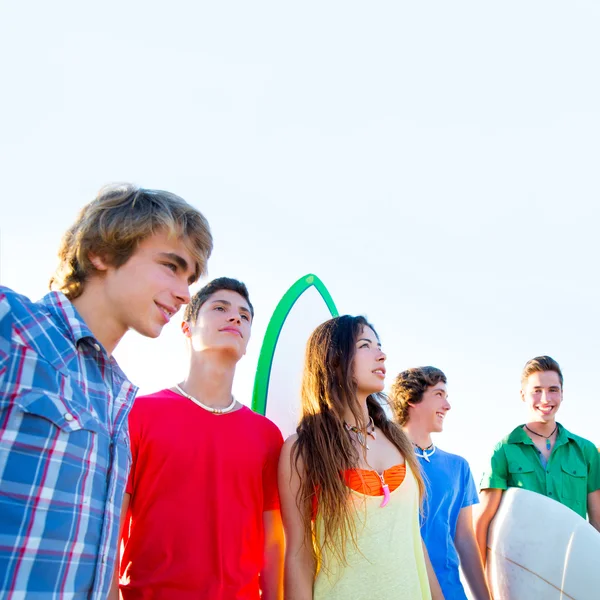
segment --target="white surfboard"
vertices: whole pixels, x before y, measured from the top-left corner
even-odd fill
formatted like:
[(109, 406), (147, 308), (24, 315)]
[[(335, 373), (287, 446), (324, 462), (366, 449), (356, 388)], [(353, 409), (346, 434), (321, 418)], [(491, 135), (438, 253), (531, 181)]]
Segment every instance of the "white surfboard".
[(316, 275), (310, 274), (301, 278), (292, 285), (279, 302), (268, 325), (260, 352), (254, 384), (252, 407), (255, 411), (265, 415), (277, 425), (285, 438), (295, 432), (300, 412), (300, 389), (306, 344), (310, 335), (319, 324), (337, 315), (337, 310), (332, 298), (322, 281)]
[(495, 600), (598, 600), (600, 596), (600, 535), (588, 522), (564, 505), (540, 494), (516, 488), (510, 488), (505, 491), (498, 511), (490, 526), (488, 538), (487, 573)]

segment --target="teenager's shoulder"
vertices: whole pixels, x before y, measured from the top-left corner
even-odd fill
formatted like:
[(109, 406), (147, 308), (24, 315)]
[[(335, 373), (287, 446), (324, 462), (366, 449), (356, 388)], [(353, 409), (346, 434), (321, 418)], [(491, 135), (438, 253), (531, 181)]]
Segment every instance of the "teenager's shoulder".
[(41, 315), (47, 316), (48, 312), (40, 303), (32, 301), (31, 299), (5, 286), (0, 286), (0, 318), (3, 322), (6, 319), (13, 321), (22, 319), (26, 315), (34, 316)]
[(589, 453), (589, 452), (594, 453), (598, 452), (596, 445), (591, 441), (578, 435), (574, 434), (566, 429), (561, 424), (561, 427), (564, 431), (568, 438), (577, 444), (584, 452)]
[(17, 294), (10, 289), (0, 285), (0, 354), (7, 357), (9, 352), (9, 341), (12, 337), (11, 333), (14, 320), (13, 304), (18, 296)]
[(169, 388), (167, 388), (148, 394), (139, 395), (135, 402), (139, 402), (150, 403), (171, 400), (178, 395)]
[(436, 454), (444, 461), (446, 465), (452, 466), (453, 469), (468, 470), (470, 469), (468, 461), (460, 455), (448, 452), (437, 447), (436, 448)]
[(60, 364), (64, 354), (68, 352), (74, 343), (73, 331), (69, 329), (69, 312), (73, 312), (71, 303), (65, 296), (58, 292), (50, 292), (39, 301), (35, 301), (4, 286), (0, 286), (0, 352), (4, 352), (11, 343), (25, 344), (35, 352), (46, 357), (56, 364)]
[(22, 304), (27, 303), (31, 304), (32, 302), (29, 298), (23, 295), (18, 293), (10, 288), (0, 285), (0, 302), (5, 303), (12, 305), (13, 303), (18, 304)]
[(262, 430), (278, 437), (282, 439), (282, 436), (280, 431), (276, 424), (266, 417), (260, 414), (255, 412), (245, 405), (240, 410), (240, 417), (252, 422), (253, 427), (262, 429)]
[(164, 409), (165, 405), (169, 403), (169, 408), (174, 408), (174, 402), (178, 399), (178, 395), (169, 389), (167, 388), (150, 394), (138, 395), (135, 400), (131, 411), (131, 415), (150, 413)]
[(467, 463), (466, 459), (460, 455), (446, 451), (437, 446), (436, 447), (436, 453), (445, 458), (446, 460), (458, 463)]
[(507, 445), (524, 441), (527, 436), (523, 430), (523, 424), (516, 427), (512, 430), (495, 444), (492, 451), (497, 452), (503, 450)]

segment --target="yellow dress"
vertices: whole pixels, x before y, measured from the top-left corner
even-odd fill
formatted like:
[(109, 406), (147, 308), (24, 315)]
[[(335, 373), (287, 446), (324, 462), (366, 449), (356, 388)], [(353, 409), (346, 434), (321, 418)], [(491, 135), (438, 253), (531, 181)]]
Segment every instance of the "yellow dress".
[[(347, 565), (342, 564), (327, 548), (319, 557), (319, 567), (315, 580), (313, 591), (313, 600), (432, 600), (427, 575), (420, 533), (417, 484), (408, 464), (405, 478), (401, 485), (390, 494), (390, 499), (386, 507), (380, 507), (383, 496), (370, 496), (351, 490), (351, 500), (355, 508), (357, 550), (349, 536), (346, 545)], [(315, 532), (318, 539), (322, 539), (320, 532), (322, 521), (317, 513)]]

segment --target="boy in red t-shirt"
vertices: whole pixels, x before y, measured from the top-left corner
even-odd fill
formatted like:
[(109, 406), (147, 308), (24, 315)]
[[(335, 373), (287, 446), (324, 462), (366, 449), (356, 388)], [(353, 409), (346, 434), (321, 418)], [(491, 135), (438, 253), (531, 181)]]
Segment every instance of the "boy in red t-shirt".
[(204, 598), (212, 600), (279, 600), (283, 599), (283, 537), (277, 489), (277, 464), (283, 437), (275, 425), (236, 401), (231, 392), (236, 365), (245, 353), (251, 331), (253, 311), (245, 284), (233, 279), (219, 278), (208, 284), (193, 297), (185, 312), (182, 329), (189, 342), (191, 356), (188, 376), (181, 384), (136, 400), (129, 419), (133, 463), (127, 486), (122, 516), (124, 550), (120, 567), (121, 593), (124, 599), (181, 600)]

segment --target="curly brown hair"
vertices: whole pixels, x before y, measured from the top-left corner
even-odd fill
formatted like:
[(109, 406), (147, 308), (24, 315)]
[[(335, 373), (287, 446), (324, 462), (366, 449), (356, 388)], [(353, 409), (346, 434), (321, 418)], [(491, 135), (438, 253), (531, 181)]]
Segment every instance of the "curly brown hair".
[[(356, 342), (364, 327), (374, 329), (365, 318), (346, 315), (329, 320), (322, 324), (312, 333), (307, 345), (301, 392), (302, 414), (297, 430), (297, 438), (291, 449), (291, 464), (300, 477), (300, 487), (296, 501), (303, 518), (307, 539), (311, 539), (313, 502), (318, 498), (318, 511), (322, 519), (322, 541), (313, 543), (313, 554), (315, 558), (327, 547), (342, 563), (346, 563), (346, 547), (349, 537), (356, 547), (354, 515), (349, 499), (350, 491), (343, 480), (343, 472), (356, 468), (359, 463), (359, 455), (344, 426), (344, 413), (347, 407), (351, 410), (358, 427), (365, 428), (366, 424), (357, 397), (357, 385), (353, 376), (353, 361), (356, 350)], [(367, 397), (368, 412), (375, 424), (402, 454), (417, 480), (420, 496), (425, 493), (419, 467), (410, 442), (400, 427), (388, 419), (377, 395)], [(298, 469), (300, 460), (304, 469)]]
[(117, 268), (125, 264), (142, 240), (159, 231), (165, 231), (174, 236), (183, 239), (196, 262), (194, 281), (206, 272), (206, 265), (212, 251), (213, 241), (208, 222), (202, 214), (180, 197), (165, 191), (139, 188), (129, 183), (107, 185), (101, 189), (96, 198), (81, 210), (75, 222), (64, 235), (59, 250), (59, 266), (50, 280), (50, 288), (62, 291), (71, 301), (82, 294), (87, 278), (96, 270), (90, 259), (91, 253), (100, 256), (105, 263)]
[(389, 402), (397, 422), (402, 426), (408, 422), (409, 416), (409, 406), (412, 404), (417, 404), (422, 401), (423, 395), (427, 388), (435, 385), (440, 382), (447, 383), (447, 379), (445, 375), (441, 370), (431, 366), (425, 366), (408, 369), (402, 372), (397, 376), (392, 386), (389, 397)]

